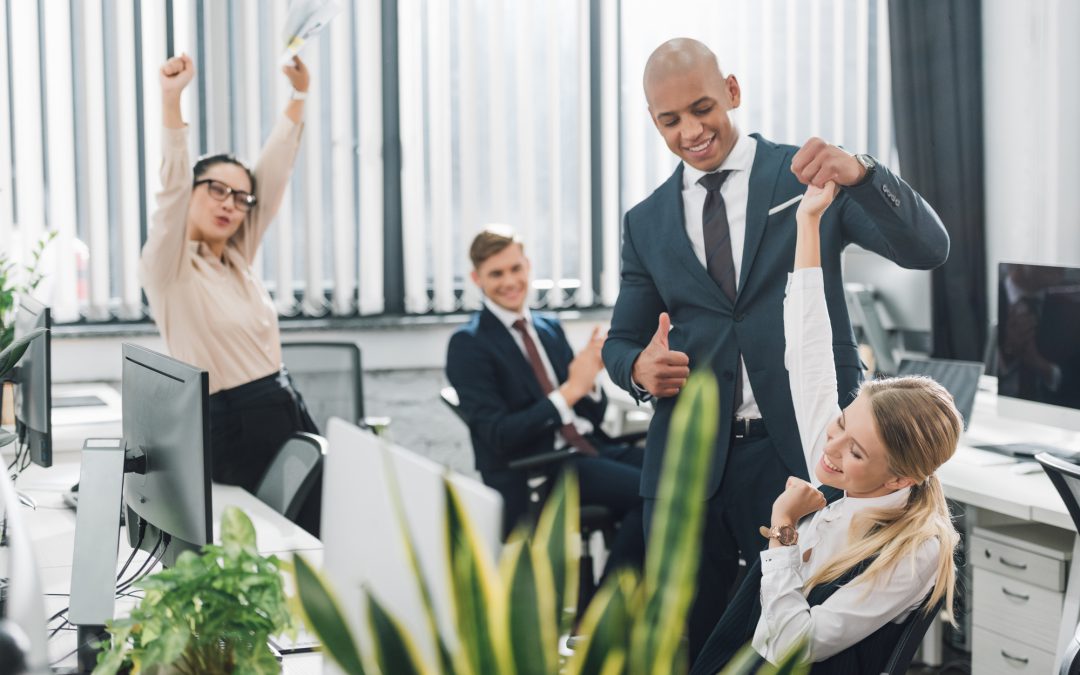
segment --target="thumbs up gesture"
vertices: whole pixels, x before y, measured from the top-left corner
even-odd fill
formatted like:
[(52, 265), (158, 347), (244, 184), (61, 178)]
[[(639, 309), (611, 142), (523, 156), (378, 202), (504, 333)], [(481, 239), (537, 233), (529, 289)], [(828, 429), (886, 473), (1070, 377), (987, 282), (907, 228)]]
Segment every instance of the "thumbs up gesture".
[(689, 358), (685, 353), (671, 350), (669, 346), (668, 335), (671, 327), (669, 315), (661, 312), (658, 322), (658, 329), (648, 344), (635, 360), (632, 371), (632, 378), (637, 385), (645, 389), (656, 398), (675, 396), (684, 385), (689, 375)]

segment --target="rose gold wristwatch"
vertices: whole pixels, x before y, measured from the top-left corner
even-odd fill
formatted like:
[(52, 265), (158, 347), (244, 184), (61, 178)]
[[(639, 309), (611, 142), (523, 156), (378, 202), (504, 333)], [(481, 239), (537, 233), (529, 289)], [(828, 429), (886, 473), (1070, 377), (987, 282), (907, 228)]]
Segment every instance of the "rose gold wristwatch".
[(762, 536), (768, 539), (777, 539), (780, 544), (784, 546), (790, 546), (796, 544), (798, 540), (798, 531), (793, 525), (785, 524), (770, 528), (766, 526), (762, 526), (758, 529)]

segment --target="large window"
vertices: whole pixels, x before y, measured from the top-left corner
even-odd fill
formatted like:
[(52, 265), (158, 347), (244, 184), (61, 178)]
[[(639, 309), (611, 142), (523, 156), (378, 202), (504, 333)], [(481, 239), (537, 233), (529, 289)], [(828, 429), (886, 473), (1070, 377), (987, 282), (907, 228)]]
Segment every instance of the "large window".
[[(482, 224), (509, 223), (523, 235), (535, 272), (538, 303), (550, 307), (609, 305), (617, 298), (621, 214), (669, 176), (675, 162), (649, 120), (639, 82), (645, 58), (660, 41), (679, 34), (700, 38), (716, 51), (725, 70), (740, 76), (745, 103), (736, 115), (741, 128), (781, 142), (800, 143), (812, 133), (894, 164), (885, 0), (674, 0), (662, 4), (603, 0), (555, 0), (543, 4), (504, 0), (360, 0), (341, 3), (343, 11), (303, 55), (314, 73), (303, 146), (288, 196), (256, 263), (284, 316), (448, 312), (476, 307), (480, 298), (468, 278), (467, 244)], [(288, 84), (277, 67), (287, 0), (3, 0), (0, 31), (0, 246), (25, 257), (46, 229), (58, 232), (47, 261), (50, 274), (43, 292), (60, 320), (143, 319), (145, 308), (137, 278), (137, 263), (158, 186), (160, 127), (158, 67), (169, 53), (189, 52), (195, 59), (199, 78), (183, 101), (194, 155), (225, 150), (253, 160), (286, 101)]]

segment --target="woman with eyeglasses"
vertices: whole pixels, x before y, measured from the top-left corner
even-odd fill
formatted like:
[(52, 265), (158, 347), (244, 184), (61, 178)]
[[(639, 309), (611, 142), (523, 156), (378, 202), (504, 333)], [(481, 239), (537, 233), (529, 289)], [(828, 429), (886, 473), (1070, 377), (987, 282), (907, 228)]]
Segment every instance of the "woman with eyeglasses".
[[(297, 58), (282, 68), (294, 91), (266, 141), (253, 170), (228, 153), (202, 157), (192, 167), (188, 152), (189, 130), (181, 115), (180, 95), (196, 74), (192, 59), (186, 54), (168, 59), (160, 70), (163, 115), (161, 185), (151, 229), (141, 257), (140, 278), (156, 323), (173, 357), (209, 371), (213, 480), (253, 491), (283, 442), (295, 431), (318, 432), (283, 367), (277, 313), (268, 293), (252, 265), (263, 236), (277, 212), (290, 177), (302, 135), (304, 103), (310, 80), (308, 68)], [(297, 521), (317, 536), (320, 489), (317, 485)]]

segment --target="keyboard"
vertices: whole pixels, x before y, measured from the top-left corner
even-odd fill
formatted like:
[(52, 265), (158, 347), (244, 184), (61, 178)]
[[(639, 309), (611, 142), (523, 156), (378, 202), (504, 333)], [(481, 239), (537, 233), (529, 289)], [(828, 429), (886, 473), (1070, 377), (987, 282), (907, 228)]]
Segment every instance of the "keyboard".
[(1006, 443), (1004, 444), (988, 444), (972, 446), (978, 449), (989, 451), (1023, 460), (1030, 460), (1037, 454), (1046, 453), (1061, 459), (1080, 464), (1080, 451), (1039, 443)]

